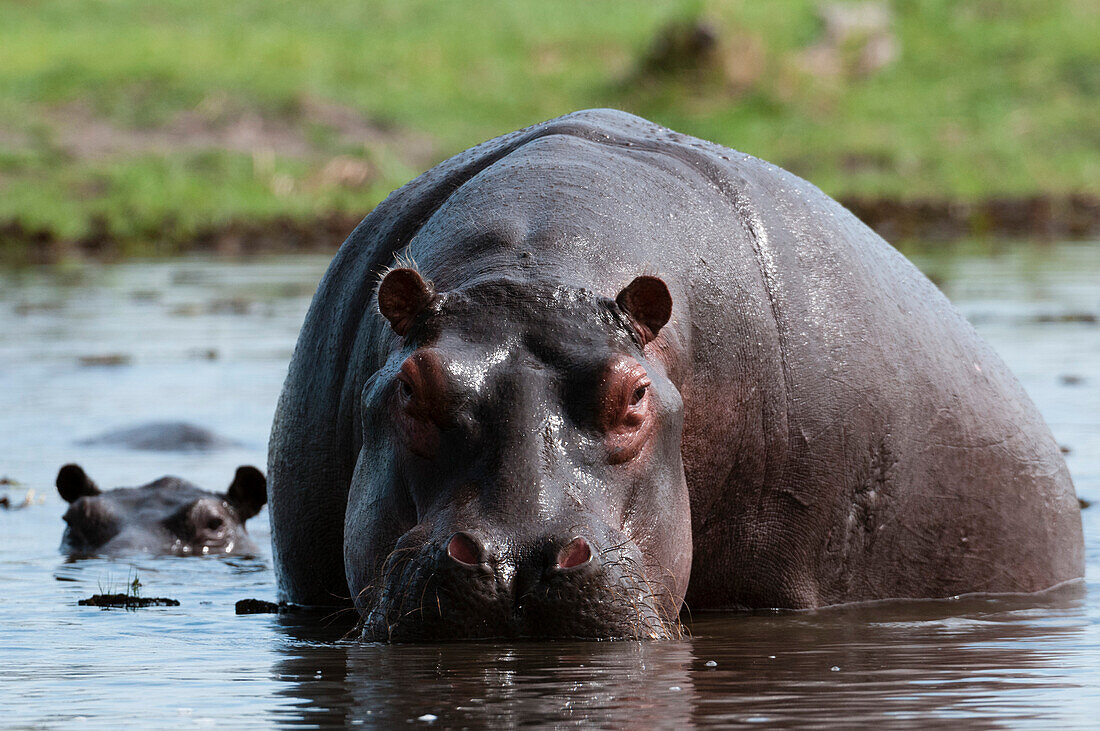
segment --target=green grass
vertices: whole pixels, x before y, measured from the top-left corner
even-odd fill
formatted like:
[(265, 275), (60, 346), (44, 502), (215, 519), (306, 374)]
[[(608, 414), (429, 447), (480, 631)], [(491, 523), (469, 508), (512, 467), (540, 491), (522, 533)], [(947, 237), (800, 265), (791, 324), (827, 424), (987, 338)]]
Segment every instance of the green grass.
[[(329, 212), (363, 212), (428, 164), (499, 133), (580, 108), (617, 106), (691, 134), (717, 141), (788, 167), (835, 195), (935, 196), (972, 200), (995, 195), (1100, 191), (1100, 9), (1088, 0), (916, 0), (892, 3), (899, 57), (868, 77), (821, 78), (802, 69), (799, 58), (822, 34), (815, 3), (599, 0), (441, 2), (418, 0), (318, 0), (312, 3), (96, 0), (0, 3), (0, 222), (15, 220), (69, 238), (82, 236), (97, 219), (123, 238), (186, 234), (205, 225), (286, 215), (303, 219)], [(252, 116), (292, 129), (307, 147), (292, 154), (278, 146), (273, 157), (209, 146), (111, 151), (101, 155), (80, 154), (64, 142), (91, 120), (117, 132), (161, 130), (197, 109), (209, 124)], [(634, 72), (659, 29), (673, 19), (710, 18), (733, 65), (756, 69), (734, 89), (714, 70), (644, 79)], [(316, 103), (336, 103), (383, 131), (383, 138), (356, 141), (308, 111)], [(369, 181), (355, 187), (317, 180), (326, 163), (338, 154), (371, 166)], [(431, 153), (407, 153), (429, 139)]]

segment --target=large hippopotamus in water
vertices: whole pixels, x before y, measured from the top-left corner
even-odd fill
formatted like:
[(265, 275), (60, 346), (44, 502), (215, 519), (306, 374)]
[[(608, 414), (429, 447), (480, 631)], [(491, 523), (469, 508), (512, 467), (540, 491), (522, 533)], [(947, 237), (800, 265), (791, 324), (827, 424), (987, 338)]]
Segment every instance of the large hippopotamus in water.
[(321, 283), (303, 326), (274, 422), (269, 461), (269, 497), (280, 598), (302, 605), (355, 602), (366, 638), (400, 640), (490, 637), (675, 637), (679, 609), (804, 608), (888, 598), (944, 597), (973, 592), (1035, 592), (1084, 574), (1080, 511), (1064, 461), (1045, 423), (1007, 368), (927, 278), (853, 215), (809, 183), (760, 160), (614, 110), (571, 114), (483, 143), (433, 168), (388, 197), (349, 235)]
[(67, 464), (59, 470), (56, 483), (60, 495), (70, 505), (63, 517), (66, 524), (61, 547), (68, 554), (78, 556), (142, 553), (181, 555), (253, 554), (257, 552), (245, 529), (245, 522), (259, 512), (266, 501), (266, 480), (260, 471), (250, 466), (240, 466), (225, 494), (208, 492), (181, 478), (167, 476), (143, 486), (102, 491), (78, 464)]

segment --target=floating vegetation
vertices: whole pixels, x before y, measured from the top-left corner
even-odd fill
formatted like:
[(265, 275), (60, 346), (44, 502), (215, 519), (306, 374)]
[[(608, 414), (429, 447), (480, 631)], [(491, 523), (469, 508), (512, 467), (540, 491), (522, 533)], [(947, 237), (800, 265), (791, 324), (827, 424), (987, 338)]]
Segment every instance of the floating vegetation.
[(87, 599), (78, 600), (78, 606), (92, 606), (104, 608), (115, 608), (134, 609), (152, 606), (180, 606), (180, 601), (171, 598), (161, 597), (140, 597), (140, 590), (142, 585), (138, 577), (135, 573), (128, 584), (126, 593), (103, 593), (94, 595)]
[(240, 615), (274, 613), (279, 613), (286, 605), (276, 603), (252, 598), (248, 598), (237, 601), (235, 605), (235, 614)]
[[(33, 488), (28, 490), (22, 500), (14, 500), (6, 495), (0, 497), (0, 508), (10, 510), (16, 510), (26, 508), (35, 505), (41, 505), (45, 503), (45, 496), (36, 496), (36, 492)], [(8, 484), (16, 485), (20, 483), (10, 483)]]
[(141, 597), (128, 594), (117, 593), (115, 594), (96, 594), (89, 598), (79, 600), (78, 605), (83, 606), (92, 606), (104, 608), (118, 608), (133, 609), (154, 606), (180, 606), (180, 601), (171, 598), (161, 597)]

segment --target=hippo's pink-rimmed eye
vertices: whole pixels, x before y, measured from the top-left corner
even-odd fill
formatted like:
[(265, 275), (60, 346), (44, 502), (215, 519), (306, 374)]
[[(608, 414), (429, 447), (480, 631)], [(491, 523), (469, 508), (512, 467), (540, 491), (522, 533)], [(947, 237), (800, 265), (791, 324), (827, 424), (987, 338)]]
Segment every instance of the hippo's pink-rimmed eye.
[(643, 365), (632, 358), (621, 357), (614, 360), (607, 367), (601, 387), (601, 395), (598, 413), (598, 424), (604, 433), (609, 452), (609, 460), (613, 463), (624, 462), (634, 457), (645, 442), (651, 430), (652, 423), (650, 403), (651, 382)]
[(438, 426), (444, 421), (446, 414), (446, 390), (443, 379), (442, 365), (437, 354), (428, 348), (417, 351), (403, 362), (394, 384), (394, 416), (412, 452), (425, 457), (432, 456), (438, 443)]

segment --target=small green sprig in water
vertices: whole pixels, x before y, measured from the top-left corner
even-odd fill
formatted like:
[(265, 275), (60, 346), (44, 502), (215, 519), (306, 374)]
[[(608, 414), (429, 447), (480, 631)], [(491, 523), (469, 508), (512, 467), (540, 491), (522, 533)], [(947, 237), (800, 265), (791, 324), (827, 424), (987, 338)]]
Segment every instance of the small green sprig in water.
[(103, 608), (118, 608), (133, 609), (151, 606), (179, 606), (179, 602), (174, 599), (163, 597), (156, 597), (144, 598), (140, 596), (140, 590), (143, 585), (135, 571), (128, 583), (125, 593), (104, 593), (102, 585), (100, 585), (100, 593), (89, 598), (79, 600), (78, 605), (83, 606), (95, 606)]

